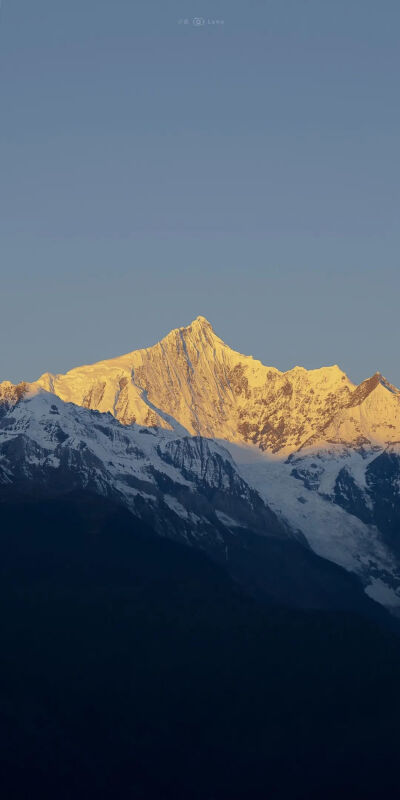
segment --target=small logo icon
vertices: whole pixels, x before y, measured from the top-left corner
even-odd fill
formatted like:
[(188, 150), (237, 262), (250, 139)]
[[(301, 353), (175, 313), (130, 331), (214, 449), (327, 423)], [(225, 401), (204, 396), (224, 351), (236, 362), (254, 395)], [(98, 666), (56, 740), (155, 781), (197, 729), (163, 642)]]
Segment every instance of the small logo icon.
[(195, 26), (203, 26), (205, 23), (205, 19), (201, 17), (195, 17), (194, 19), (193, 17), (192, 24)]

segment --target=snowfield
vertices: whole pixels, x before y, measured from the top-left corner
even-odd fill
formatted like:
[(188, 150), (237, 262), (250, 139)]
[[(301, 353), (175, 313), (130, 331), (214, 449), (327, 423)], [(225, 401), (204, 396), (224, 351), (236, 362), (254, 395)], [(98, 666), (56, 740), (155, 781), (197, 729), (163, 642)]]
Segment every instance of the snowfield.
[(69, 486), (79, 485), (117, 498), (137, 513), (170, 516), (171, 532), (178, 519), (183, 537), (204, 536), (211, 531), (218, 539), (222, 529), (235, 530), (247, 525), (261, 532), (270, 508), (282, 522), (282, 534), (305, 539), (315, 553), (360, 576), (368, 596), (390, 607), (400, 605), (400, 391), (378, 373), (356, 387), (337, 365), (308, 371), (298, 366), (284, 373), (232, 350), (216, 335), (205, 317), (198, 317), (190, 326), (172, 331), (155, 346), (95, 364), (76, 368), (63, 375), (43, 374), (35, 383), (14, 386), (5, 380), (0, 386), (0, 483), (4, 487), (22, 481), (60, 486), (64, 477)]

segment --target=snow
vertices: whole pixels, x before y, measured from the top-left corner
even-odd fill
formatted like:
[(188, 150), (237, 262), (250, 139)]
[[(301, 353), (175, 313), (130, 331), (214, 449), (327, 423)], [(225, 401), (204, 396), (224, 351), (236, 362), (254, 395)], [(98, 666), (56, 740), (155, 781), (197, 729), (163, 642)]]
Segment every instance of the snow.
[[(199, 316), (190, 325), (173, 330), (160, 342), (148, 348), (129, 352), (123, 356), (72, 369), (64, 375), (45, 373), (33, 384), (24, 384), (24, 400), (12, 410), (13, 423), (0, 432), (0, 443), (24, 433), (46, 452), (47, 463), (57, 469), (59, 453), (84, 441), (90, 453), (104, 465), (108, 480), (130, 501), (139, 491), (127, 485), (126, 476), (150, 483), (154, 481), (152, 469), (169, 477), (176, 485), (191, 486), (191, 481), (184, 477), (181, 469), (190, 467), (191, 475), (212, 482), (216, 480), (203, 445), (187, 438), (193, 435), (208, 437), (208, 453), (232, 458), (242, 476), (292, 529), (301, 531), (315, 552), (362, 576), (368, 591), (390, 599), (397, 596), (398, 567), (395, 559), (383, 543), (379, 531), (343, 510), (332, 501), (335, 484), (339, 471), (345, 466), (364, 495), (366, 505), (371, 504), (366, 485), (366, 468), (379, 451), (400, 452), (400, 391), (378, 373), (356, 387), (338, 365), (309, 370), (299, 366), (284, 372), (231, 349), (216, 335), (206, 318)], [(316, 490), (308, 490), (291, 473), (294, 466), (314, 473)], [(178, 468), (164, 461), (161, 453), (181, 446), (185, 462)], [(6, 381), (0, 385), (0, 398), (10, 403), (19, 389)], [(170, 494), (165, 502), (184, 519), (189, 512)], [(56, 423), (61, 421), (67, 439), (61, 445), (56, 436)], [(230, 528), (237, 523), (225, 514), (219, 519)], [(97, 428), (90, 408), (100, 413)], [(221, 485), (228, 485), (227, 475), (222, 476)], [(31, 453), (31, 464), (41, 459)], [(147, 428), (152, 435), (144, 436), (140, 431)]]
[(218, 510), (216, 512), (216, 516), (217, 516), (221, 523), (227, 527), (243, 527), (240, 522), (237, 521), (232, 518), (228, 515)]
[(185, 519), (189, 519), (189, 513), (181, 503), (175, 498), (169, 494), (165, 494), (163, 499), (171, 510), (175, 512), (179, 516)]
[[(291, 475), (292, 465), (276, 458), (271, 458), (255, 447), (245, 447), (225, 442), (237, 464), (243, 478), (256, 489), (265, 501), (292, 529), (301, 531), (311, 547), (317, 554), (357, 574), (370, 583), (370, 571), (376, 569), (382, 574), (382, 584), (388, 587), (395, 583), (400, 586), (400, 571), (392, 555), (382, 542), (379, 532), (375, 526), (367, 525), (331, 501), (324, 498), (317, 491), (309, 490), (296, 478)], [(394, 592), (400, 605), (400, 588)], [(340, 467), (336, 464), (330, 468), (338, 471)], [(300, 495), (306, 502), (298, 503)]]
[(370, 584), (365, 589), (366, 594), (374, 600), (379, 603), (386, 606), (395, 608), (400, 606), (400, 597), (393, 589), (388, 586), (379, 578), (373, 578)]
[[(220, 466), (228, 460), (231, 468), (235, 469), (229, 452), (215, 442), (188, 437), (186, 431), (181, 428), (185, 436), (177, 436), (176, 430), (162, 429), (153, 430), (151, 436), (144, 436), (142, 427), (135, 424), (124, 426), (110, 414), (101, 414), (64, 401), (36, 385), (8, 414), (8, 422), (1, 431), (0, 442), (10, 441), (23, 434), (25, 446), (22, 464), (11, 463), (3, 454), (2, 463), (2, 481), (13, 481), (13, 469), (20, 467), (29, 479), (32, 470), (56, 470), (64, 463), (77, 469), (82, 486), (93, 484), (100, 493), (116, 492), (123, 503), (136, 512), (136, 500), (139, 496), (150, 504), (157, 506), (160, 493), (160, 475), (169, 478), (179, 495), (181, 486), (196, 492), (199, 477), (210, 486), (228, 484), (228, 480)], [(187, 510), (177, 497), (167, 491), (163, 496), (168, 507), (183, 520), (197, 526), (203, 524), (210, 525), (209, 519)], [(163, 453), (171, 449), (182, 448), (183, 460), (177, 467), (165, 460)], [(230, 527), (236, 523), (231, 518), (227, 518)], [(220, 460), (213, 461), (217, 454)]]

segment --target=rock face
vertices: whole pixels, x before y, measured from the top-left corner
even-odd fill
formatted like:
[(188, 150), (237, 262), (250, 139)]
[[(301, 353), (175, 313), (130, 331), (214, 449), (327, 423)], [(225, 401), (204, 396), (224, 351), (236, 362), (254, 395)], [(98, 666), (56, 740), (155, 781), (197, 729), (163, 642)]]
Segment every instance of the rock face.
[(0, 518), (3, 503), (35, 498), (52, 499), (81, 492), (100, 495), (128, 508), (157, 534), (198, 548), (223, 565), (235, 580), (256, 596), (286, 605), (311, 608), (351, 609), (375, 617), (382, 612), (365, 597), (360, 583), (343, 570), (314, 554), (300, 533), (291, 531), (268, 506), (256, 490), (245, 481), (228, 451), (212, 440), (196, 436), (180, 435), (174, 430), (141, 427), (134, 424), (124, 426), (110, 414), (104, 414), (68, 403), (46, 391), (32, 387), (8, 399), (0, 420)]
[(285, 373), (232, 350), (214, 332), (209, 322), (199, 316), (190, 326), (174, 330), (153, 347), (135, 351), (121, 357), (74, 369), (64, 375), (44, 373), (35, 384), (67, 401), (103, 412), (109, 412), (124, 424), (136, 423), (150, 426), (171, 427), (170, 417), (181, 424), (189, 434), (224, 439), (232, 442), (256, 444), (265, 453), (288, 455), (302, 447), (324, 443), (345, 443), (356, 447), (369, 443), (383, 445), (400, 439), (400, 392), (377, 373), (357, 388), (337, 365), (309, 371), (299, 366)]
[[(361, 576), (368, 594), (392, 607), (400, 605), (400, 392), (378, 372), (356, 387), (337, 365), (308, 371), (300, 366), (284, 372), (230, 349), (215, 333), (205, 317), (199, 317), (187, 327), (176, 329), (154, 346), (58, 375), (46, 373), (32, 384), (0, 384), (0, 474), (3, 485), (16, 480), (18, 470), (28, 470), (27, 481), (37, 480), (44, 469), (42, 482), (70, 480), (78, 474), (82, 484), (97, 491), (116, 494), (137, 513), (150, 514), (156, 527), (163, 511), (171, 536), (175, 530), (189, 539), (217, 541), (223, 530), (240, 527), (255, 531), (278, 531), (284, 537), (289, 529), (318, 554)], [(37, 409), (27, 420), (18, 409)], [(41, 416), (40, 403), (55, 407)]]
[[(68, 403), (45, 391), (31, 387), (24, 395), (16, 396), (12, 405), (8, 400), (0, 421), (0, 486), (13, 484), (29, 494), (38, 490), (58, 492), (83, 489), (114, 497), (133, 511), (144, 512), (146, 506), (160, 532), (168, 532), (168, 520), (171, 521), (171, 535), (176, 529), (183, 538), (193, 535), (193, 523), (199, 536), (209, 532), (215, 537), (220, 529), (218, 493), (224, 498), (222, 512), (230, 501), (233, 527), (243, 525), (260, 531), (267, 518), (271, 529), (285, 536), (285, 531), (274, 515), (268, 511), (255, 491), (250, 488), (239, 474), (231, 456), (223, 447), (212, 441), (196, 437), (177, 438), (176, 432), (151, 428), (141, 428), (135, 425), (123, 426), (110, 414), (102, 414)], [(207, 494), (213, 496), (213, 505), (207, 498)], [(157, 515), (163, 520), (158, 526)]]
[(6, 411), (15, 406), (28, 390), (28, 384), (22, 383), (15, 385), (11, 384), (9, 381), (0, 382), (0, 415), (5, 413)]

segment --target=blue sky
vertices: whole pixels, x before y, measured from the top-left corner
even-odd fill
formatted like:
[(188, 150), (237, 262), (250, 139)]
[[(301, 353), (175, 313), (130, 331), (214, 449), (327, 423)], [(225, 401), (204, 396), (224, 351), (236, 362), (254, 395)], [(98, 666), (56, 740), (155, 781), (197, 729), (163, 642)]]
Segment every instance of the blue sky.
[[(398, 346), (400, 279), (399, 45), (400, 7), (399, 2), (303, 0), (142, 2), (130, 0), (3, 0), (0, 17), (0, 333), (1, 337), (0, 380), (33, 379), (46, 370), (55, 372), (152, 344), (171, 329), (203, 314), (230, 345), (281, 369), (339, 363), (356, 382), (379, 370), (400, 386)], [(205, 25), (193, 25), (193, 17), (203, 17)]]

